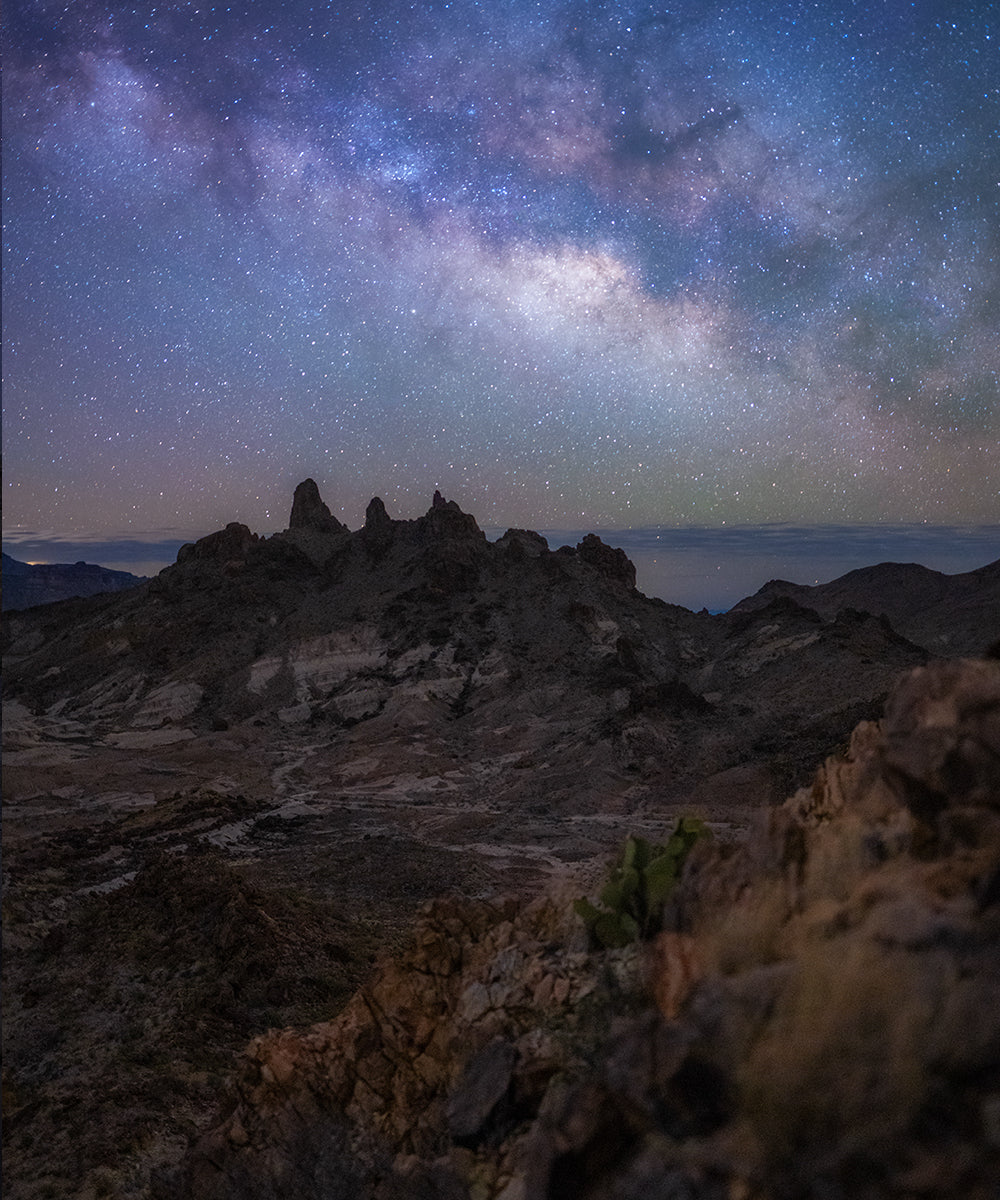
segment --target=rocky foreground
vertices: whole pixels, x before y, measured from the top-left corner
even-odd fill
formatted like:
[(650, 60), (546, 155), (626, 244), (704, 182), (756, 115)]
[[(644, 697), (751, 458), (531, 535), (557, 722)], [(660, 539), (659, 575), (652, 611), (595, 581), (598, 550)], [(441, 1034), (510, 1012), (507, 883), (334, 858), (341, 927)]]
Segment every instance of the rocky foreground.
[(333, 1021), (259, 1036), (245, 1051), (224, 1121), (197, 1142), (179, 1171), (160, 1177), (153, 1194), (205, 1200), (251, 1197), (502, 1197), (507, 1200), (781, 1197), (994, 1197), (1000, 1166), (1000, 663), (966, 661), (915, 671), (900, 684), (881, 724), (861, 724), (845, 756), (829, 760), (808, 787), (768, 814), (745, 844), (707, 843), (690, 863), (666, 929), (648, 943), (597, 952), (588, 947), (565, 894), (504, 903), (435, 902), (423, 912), (408, 952), (386, 962)]
[[(1000, 563), (963, 577), (924, 579), (931, 607), (899, 602), (899, 571), (881, 568), (814, 598), (777, 585), (729, 615), (696, 614), (640, 595), (627, 557), (593, 537), (556, 551), (527, 530), (488, 543), (472, 517), (439, 496), (419, 521), (393, 521), (377, 500), (355, 533), (338, 524), (309, 480), (296, 490), (288, 531), (266, 540), (235, 524), (183, 550), (174, 566), (135, 590), (4, 615), (4, 1192), (11, 1197), (233, 1197), (836, 1196), (984, 1196), (998, 1157), (997, 928), (1000, 665), (980, 656), (1000, 635)], [(626, 834), (662, 840), (684, 813), (701, 815), (715, 836), (696, 846), (657, 938), (616, 949), (595, 951), (572, 900), (595, 891)]]

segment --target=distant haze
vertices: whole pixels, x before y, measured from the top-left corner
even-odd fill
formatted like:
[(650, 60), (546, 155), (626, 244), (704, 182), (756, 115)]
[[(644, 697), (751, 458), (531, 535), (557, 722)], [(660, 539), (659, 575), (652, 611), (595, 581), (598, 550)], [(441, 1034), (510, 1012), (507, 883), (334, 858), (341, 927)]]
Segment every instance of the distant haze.
[[(774, 578), (809, 585), (826, 582), (857, 568), (884, 562), (915, 562), (950, 575), (974, 570), (1000, 557), (1000, 525), (956, 526), (897, 525), (833, 525), (811, 526), (767, 525), (714, 528), (655, 528), (597, 531), (606, 543), (623, 548), (637, 567), (637, 585), (643, 593), (695, 610), (724, 611)], [(178, 547), (210, 531), (168, 531), (142, 538), (125, 536), (115, 539), (72, 540), (24, 530), (5, 535), (4, 551), (25, 562), (88, 562), (141, 575), (153, 575), (176, 559)], [(552, 549), (578, 543), (589, 530), (541, 530)], [(500, 528), (486, 529), (491, 540), (505, 532)]]
[[(916, 526), (813, 526), (767, 525), (724, 528), (655, 528), (601, 533), (604, 540), (625, 550), (637, 568), (637, 587), (645, 593), (694, 610), (724, 611), (774, 578), (809, 585), (827, 582), (857, 568), (884, 562), (914, 562), (950, 575), (977, 569), (1000, 557), (1000, 525), (966, 527)], [(552, 546), (580, 539), (578, 535), (543, 531)]]
[(642, 592), (691, 609), (725, 610), (775, 578), (810, 585), (827, 582), (855, 569), (883, 562), (916, 562), (949, 575), (975, 570), (1000, 557), (1000, 525), (967, 528), (911, 526), (834, 526), (798, 527), (776, 525), (725, 529), (648, 529), (603, 535), (606, 541), (622, 546), (637, 568), (637, 585)]

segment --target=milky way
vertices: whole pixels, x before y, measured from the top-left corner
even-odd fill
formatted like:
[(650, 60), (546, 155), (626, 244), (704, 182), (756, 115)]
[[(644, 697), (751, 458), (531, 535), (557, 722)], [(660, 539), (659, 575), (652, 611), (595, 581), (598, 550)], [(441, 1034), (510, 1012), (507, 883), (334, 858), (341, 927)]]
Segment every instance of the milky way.
[(718, 3), (340, 2), (118, 4), (11, 0), (4, 17), (4, 526), (63, 532), (215, 527), (237, 518), (264, 532), (284, 525), (293, 484), (312, 475), (333, 510), (355, 527), (376, 492), (397, 517), (424, 512), (436, 487), (486, 524), (568, 528), (778, 522), (995, 522), (1000, 486), (1000, 22), (994, 3)]

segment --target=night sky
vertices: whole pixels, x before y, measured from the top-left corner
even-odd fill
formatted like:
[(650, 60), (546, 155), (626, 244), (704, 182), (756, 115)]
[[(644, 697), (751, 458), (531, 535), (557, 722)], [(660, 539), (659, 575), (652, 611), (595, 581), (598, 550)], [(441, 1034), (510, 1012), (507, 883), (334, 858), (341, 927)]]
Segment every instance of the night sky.
[(487, 526), (569, 529), (767, 524), (990, 523), (1000, 519), (1000, 11), (995, 3), (596, 3), (514, 0), (168, 3), (8, 0), (4, 14), (4, 535), (96, 539), (210, 531), (235, 518), (264, 533), (285, 526), (294, 484), (312, 475), (333, 511), (355, 529), (375, 493), (401, 518), (425, 512), (436, 487)]

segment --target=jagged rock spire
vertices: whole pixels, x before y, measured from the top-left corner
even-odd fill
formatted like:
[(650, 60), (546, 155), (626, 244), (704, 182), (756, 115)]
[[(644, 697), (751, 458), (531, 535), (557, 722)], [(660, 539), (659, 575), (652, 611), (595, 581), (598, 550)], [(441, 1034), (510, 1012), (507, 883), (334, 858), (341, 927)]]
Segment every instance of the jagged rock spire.
[(456, 501), (445, 499), (437, 489), (433, 496), (431, 508), (424, 517), (418, 520), (418, 526), (436, 539), (472, 539), (478, 542), (486, 540), (475, 519), (471, 514), (464, 513)]
[(376, 496), (368, 504), (365, 517), (365, 530), (370, 531), (380, 531), (387, 530), (391, 525), (391, 520), (388, 515), (384, 503), (381, 498)]
[(327, 505), (323, 502), (317, 485), (313, 479), (308, 478), (297, 485), (295, 490), (289, 524), (290, 529), (307, 529), (322, 532), (337, 533), (346, 531), (346, 527), (332, 515)]
[(364, 526), (358, 536), (369, 553), (378, 557), (386, 551), (394, 536), (395, 522), (389, 517), (382, 499), (376, 496), (372, 498), (366, 509)]

